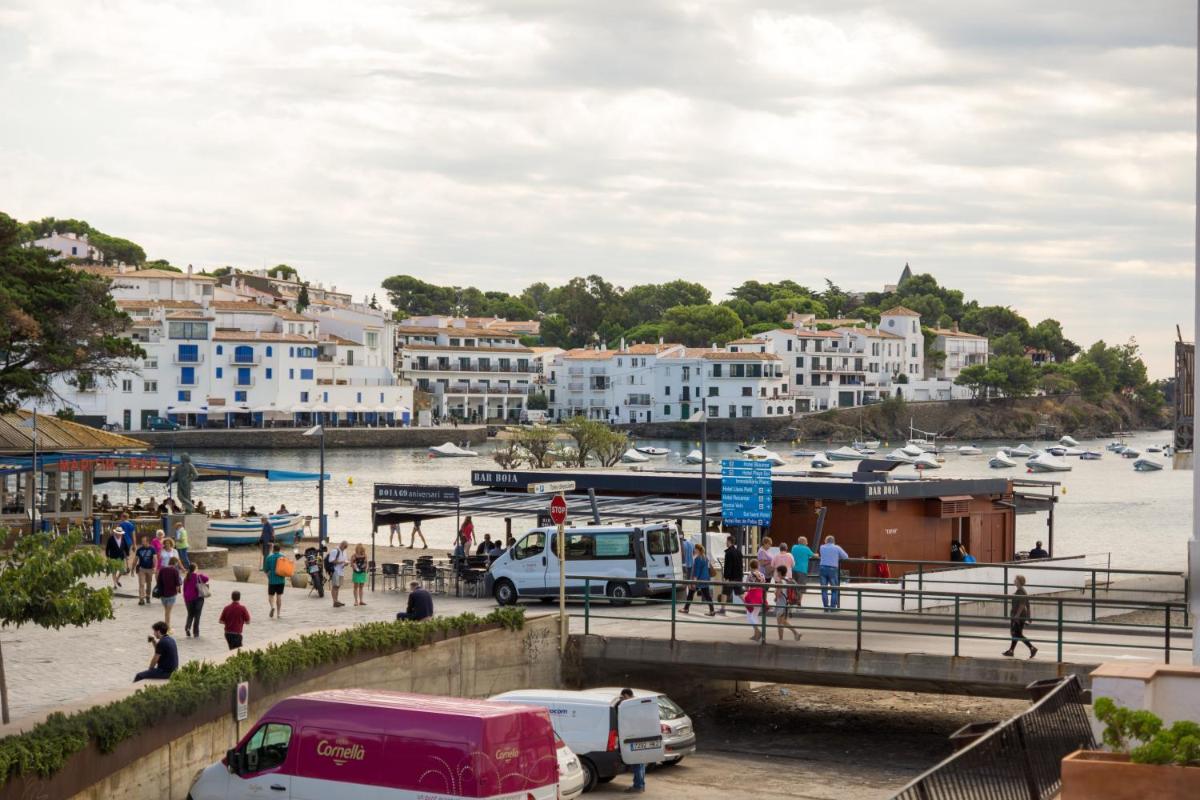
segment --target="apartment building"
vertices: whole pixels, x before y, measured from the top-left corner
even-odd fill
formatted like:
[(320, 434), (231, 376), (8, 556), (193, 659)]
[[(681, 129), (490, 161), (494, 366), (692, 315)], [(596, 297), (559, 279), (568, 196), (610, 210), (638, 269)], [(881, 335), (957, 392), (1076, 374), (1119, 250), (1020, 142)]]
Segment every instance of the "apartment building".
[(49, 235), (38, 239), (33, 242), (33, 246), (57, 252), (52, 258), (56, 260), (67, 258), (83, 259), (96, 262), (103, 261), (103, 253), (89, 242), (88, 234), (78, 234), (71, 232), (54, 232)]
[(560, 420), (578, 416), (618, 423), (688, 420), (698, 411), (713, 417), (755, 417), (791, 414), (793, 409), (780, 357), (745, 341), (742, 351), (687, 348), (679, 344), (636, 344), (610, 351), (605, 348), (569, 350), (555, 357), (547, 367), (548, 400), (552, 417)]
[(935, 336), (934, 348), (946, 354), (943, 364), (931, 370), (931, 374), (927, 376), (941, 380), (954, 381), (965, 367), (979, 365), (987, 365), (989, 356), (989, 341), (986, 337), (959, 331), (957, 322), (949, 329), (933, 328)]
[(394, 328), (397, 373), (410, 380), (417, 389), (433, 396), (435, 415), (440, 418), (455, 417), (470, 421), (518, 421), (524, 411), (530, 394), (534, 391), (539, 363), (532, 349), (521, 344), (518, 334), (496, 328), (467, 327), (466, 320), (447, 318), (407, 318)]

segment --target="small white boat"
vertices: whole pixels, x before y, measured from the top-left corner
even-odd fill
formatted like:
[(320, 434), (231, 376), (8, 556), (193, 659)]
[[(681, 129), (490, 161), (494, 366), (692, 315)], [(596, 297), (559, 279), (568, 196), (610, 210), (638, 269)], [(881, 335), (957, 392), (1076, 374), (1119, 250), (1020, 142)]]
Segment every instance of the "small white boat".
[(804, 449), (798, 449), (793, 451), (792, 451), (791, 455), (795, 457), (810, 457), (818, 455), (820, 451), (816, 451)]
[(1090, 450), (1084, 450), (1079, 456), (1081, 460), (1101, 460), (1103, 456), (1100, 451)]
[(1059, 444), (1068, 447), (1079, 447), (1079, 442), (1069, 435), (1065, 435), (1059, 439)]
[(852, 443), (852, 447), (857, 450), (864, 451), (869, 450), (873, 451), (878, 449), (880, 445), (879, 440), (872, 440), (870, 441), (856, 441)]
[(1059, 458), (1055, 457), (1048, 452), (1042, 451), (1031, 457), (1025, 462), (1025, 466), (1034, 472), (1061, 472), (1070, 471), (1072, 468), (1068, 463)]
[(937, 448), (936, 447), (935, 443), (923, 438), (907, 439), (906, 446), (912, 446), (923, 451), (931, 451)]
[(940, 469), (942, 465), (933, 453), (928, 452), (914, 458), (912, 462), (913, 466), (919, 470), (930, 469)]
[(429, 447), (428, 451), (431, 456), (436, 457), (450, 458), (459, 457), (474, 457), (478, 456), (478, 452), (460, 447), (450, 442), (447, 442), (442, 445)]
[(1112, 452), (1119, 452), (1127, 446), (1124, 442), (1115, 441), (1109, 443), (1106, 447), (1106, 449)]
[(1008, 455), (1015, 456), (1028, 457), (1033, 456), (1036, 452), (1028, 445), (1023, 443), (1014, 447), (1008, 448)]
[(1060, 445), (1053, 445), (1045, 448), (1045, 452), (1049, 453), (1054, 456), (1059, 457), (1066, 456), (1068, 448)]
[(1113, 452), (1117, 454), (1122, 454), (1125, 450), (1129, 449), (1128, 445), (1122, 444), (1116, 444), (1115, 446), (1111, 446), (1109, 449)]
[(669, 449), (651, 446), (643, 446), (641, 447), (635, 447), (636, 451), (646, 456), (655, 457), (664, 457), (671, 453)]
[(691, 464), (712, 463), (712, 458), (705, 458), (699, 449), (694, 449), (684, 457), (684, 462)]
[(745, 442), (737, 444), (737, 449), (741, 452), (747, 452), (751, 450), (762, 448), (765, 449), (766, 440), (762, 440), (758, 442)]
[(960, 447), (956, 445), (943, 445), (930, 452), (942, 453), (943, 454), (960, 452)]
[(783, 466), (786, 462), (776, 453), (760, 446), (743, 452), (744, 456), (749, 459), (767, 461), (775, 466)]
[(914, 463), (915, 456), (910, 454), (903, 448), (898, 448), (885, 456), (885, 460), (909, 464)]
[(622, 461), (626, 463), (644, 463), (650, 461), (649, 457), (637, 451), (636, 449), (630, 448), (622, 455)]
[(1139, 458), (1134, 461), (1133, 466), (1135, 470), (1140, 472), (1159, 471), (1163, 469), (1163, 464), (1154, 460), (1146, 458)]
[(826, 454), (830, 460), (847, 461), (852, 460), (861, 460), (865, 457), (863, 453), (850, 447), (844, 446), (835, 450), (829, 451)]
[(974, 445), (964, 445), (959, 447), (958, 452), (961, 455), (982, 455), (982, 449)]
[(994, 469), (1011, 468), (1017, 466), (1017, 462), (1008, 455), (1001, 448), (994, 456), (989, 459), (989, 467)]
[(910, 442), (899, 450), (911, 458), (914, 458), (926, 452), (926, 449), (914, 443)]
[(815, 469), (825, 469), (833, 466), (833, 462), (829, 459), (825, 453), (818, 453), (813, 458), (811, 462), (811, 467)]
[(1151, 446), (1146, 448), (1146, 452), (1151, 453), (1162, 453), (1162, 448), (1155, 446)]
[(1127, 447), (1120, 451), (1120, 454), (1123, 458), (1136, 459), (1140, 457), (1141, 453), (1131, 447)]

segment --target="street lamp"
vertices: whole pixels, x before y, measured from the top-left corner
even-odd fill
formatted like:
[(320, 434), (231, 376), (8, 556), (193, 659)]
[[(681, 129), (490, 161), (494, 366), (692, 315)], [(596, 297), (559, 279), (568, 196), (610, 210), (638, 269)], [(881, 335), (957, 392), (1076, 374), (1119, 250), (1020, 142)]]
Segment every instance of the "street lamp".
[(31, 534), (37, 532), (37, 512), (39, 471), (38, 470), (38, 445), (37, 412), (35, 407), (30, 418), (19, 423), (16, 427), (32, 429), (31, 437), (32, 453), (30, 490), (31, 500)]
[(319, 437), (320, 452), (319, 471), (319, 495), (318, 518), (318, 552), (324, 552), (327, 535), (324, 505), (325, 459), (325, 433), (322, 424), (317, 424), (301, 435), (308, 437), (314, 436)]

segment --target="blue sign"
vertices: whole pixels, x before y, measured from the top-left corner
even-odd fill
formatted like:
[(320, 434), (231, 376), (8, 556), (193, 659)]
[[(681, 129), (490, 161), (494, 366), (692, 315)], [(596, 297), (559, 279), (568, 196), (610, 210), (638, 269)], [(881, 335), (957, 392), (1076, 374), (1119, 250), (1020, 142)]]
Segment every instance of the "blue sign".
[(769, 462), (749, 459), (724, 459), (721, 463), (722, 489), (722, 514), (724, 525), (769, 525), (772, 517), (772, 466)]

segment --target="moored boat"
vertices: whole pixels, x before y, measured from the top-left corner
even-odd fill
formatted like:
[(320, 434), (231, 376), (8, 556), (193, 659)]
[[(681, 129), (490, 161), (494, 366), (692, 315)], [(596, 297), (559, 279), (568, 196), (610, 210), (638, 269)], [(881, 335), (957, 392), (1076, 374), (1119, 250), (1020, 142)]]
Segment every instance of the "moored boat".
[(1140, 457), (1141, 453), (1137, 450), (1131, 447), (1127, 447), (1120, 451), (1120, 454), (1123, 458), (1136, 459)]
[(889, 461), (894, 461), (906, 464), (912, 464), (917, 456), (912, 455), (907, 452), (905, 448), (897, 448), (885, 456), (885, 459)]
[(871, 440), (869, 441), (854, 441), (851, 446), (855, 449), (861, 451), (868, 450), (877, 450), (881, 443), (877, 440)]
[(914, 458), (912, 462), (913, 466), (919, 470), (930, 469), (939, 469), (942, 465), (933, 453), (926, 452), (921, 455)]
[(1066, 455), (1068, 450), (1067, 446), (1055, 445), (1045, 447), (1045, 452), (1057, 457), (1061, 457)]
[(1022, 443), (1014, 447), (1008, 448), (1008, 455), (1015, 456), (1029, 457), (1034, 455), (1035, 451), (1027, 444)]
[(1086, 450), (1079, 455), (1081, 460), (1102, 460), (1102, 453), (1094, 450)]
[(793, 450), (791, 454), (795, 457), (809, 457), (813, 456), (818, 455), (820, 451), (809, 450), (805, 449), (796, 449), (798, 450)]
[(831, 460), (849, 461), (850, 460), (861, 460), (865, 457), (864, 453), (850, 447), (844, 446), (835, 450), (826, 452), (827, 457)]
[(996, 469), (1017, 467), (1017, 462), (1008, 455), (1001, 448), (994, 456), (989, 459), (989, 467)]
[(639, 452), (636, 449), (630, 448), (622, 455), (622, 461), (626, 463), (644, 463), (650, 461), (649, 457)]
[(478, 456), (478, 452), (460, 447), (450, 442), (447, 442), (441, 445), (428, 447), (428, 451), (431, 456), (448, 458), (459, 457), (474, 457)]
[(1061, 472), (1070, 471), (1072, 468), (1069, 464), (1061, 459), (1056, 457), (1045, 451), (1040, 451), (1025, 462), (1025, 466), (1034, 472)]
[(742, 442), (737, 445), (737, 449), (742, 453), (759, 448), (765, 448), (766, 443), (765, 439), (757, 442)]
[(636, 451), (646, 456), (655, 457), (665, 457), (670, 453), (670, 449), (652, 446), (642, 446), (634, 448)]
[(924, 448), (917, 444), (909, 442), (902, 448), (900, 448), (900, 452), (902, 452), (911, 458), (914, 458), (926, 452)]
[(974, 445), (963, 445), (958, 448), (958, 453), (961, 455), (982, 455), (982, 449)]
[(1069, 435), (1065, 435), (1059, 439), (1059, 444), (1068, 447), (1079, 447), (1079, 442)]
[(1151, 453), (1162, 453), (1162, 448), (1155, 446), (1150, 446), (1146, 448), (1146, 452)]
[(1144, 472), (1155, 471), (1159, 471), (1163, 469), (1163, 463), (1147, 458), (1139, 458), (1134, 461), (1133, 466), (1136, 471)]
[(744, 456), (749, 459), (766, 461), (775, 466), (781, 466), (786, 463), (778, 454), (763, 447), (757, 447), (743, 452)]
[(712, 463), (712, 458), (705, 458), (699, 449), (694, 449), (684, 457), (685, 462), (691, 464)]
[[(209, 519), (207, 540), (210, 545), (223, 546), (246, 545), (259, 543), (262, 529), (262, 517), (242, 517), (229, 519)], [(282, 544), (292, 544), (303, 529), (305, 518), (296, 513), (269, 515), (276, 542)]]
[(815, 469), (822, 469), (829, 468), (833, 466), (832, 462), (825, 453), (819, 453), (814, 455), (811, 462), (811, 467)]

